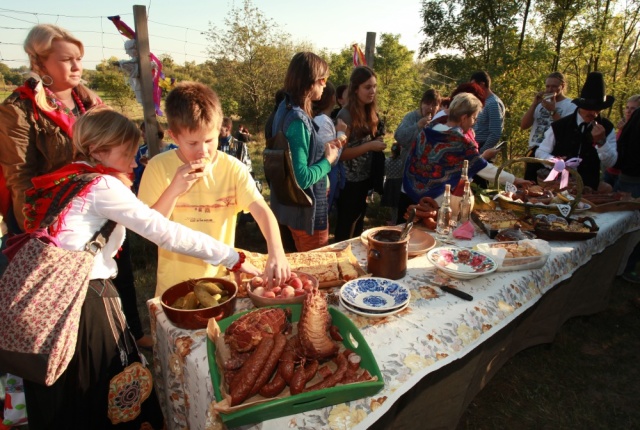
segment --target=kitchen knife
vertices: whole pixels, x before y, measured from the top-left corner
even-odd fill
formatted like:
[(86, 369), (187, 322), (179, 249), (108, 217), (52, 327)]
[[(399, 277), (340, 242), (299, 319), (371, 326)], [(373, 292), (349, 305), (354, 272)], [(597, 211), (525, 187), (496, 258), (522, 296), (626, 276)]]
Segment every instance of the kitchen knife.
[(438, 285), (442, 290), (450, 294), (451, 294), (468, 301), (472, 301), (473, 297), (470, 295), (457, 289), (444, 285)]

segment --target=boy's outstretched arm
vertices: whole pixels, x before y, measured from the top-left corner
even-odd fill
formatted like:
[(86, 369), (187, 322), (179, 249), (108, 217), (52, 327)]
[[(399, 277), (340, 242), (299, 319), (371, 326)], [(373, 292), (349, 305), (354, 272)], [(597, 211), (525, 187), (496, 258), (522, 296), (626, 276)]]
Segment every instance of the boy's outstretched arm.
[(281, 239), (277, 221), (271, 210), (264, 199), (253, 201), (249, 206), (249, 210), (256, 221), (266, 241), (268, 249), (268, 256), (265, 268), (265, 281), (270, 285), (280, 285), (289, 279), (291, 272), (290, 265), (286, 258)]

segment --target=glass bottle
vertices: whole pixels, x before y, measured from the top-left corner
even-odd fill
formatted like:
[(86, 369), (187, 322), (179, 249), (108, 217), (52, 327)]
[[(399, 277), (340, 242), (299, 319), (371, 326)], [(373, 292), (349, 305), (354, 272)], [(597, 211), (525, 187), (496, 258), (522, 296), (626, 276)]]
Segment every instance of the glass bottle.
[(464, 159), (463, 164), (460, 180), (452, 192), (452, 195), (459, 197), (463, 197), (465, 182), (468, 181), (468, 160)]
[(450, 239), (451, 232), (452, 210), (450, 205), (451, 195), (451, 188), (450, 184), (445, 184), (445, 190), (443, 200), (438, 212), (436, 230), (436, 235), (437, 239), (442, 240)]
[(470, 183), (467, 179), (464, 185), (464, 189), (462, 197), (460, 201), (459, 207), (458, 218), (458, 224), (460, 225), (468, 221), (470, 216), (472, 201), (472, 193), (470, 187)]

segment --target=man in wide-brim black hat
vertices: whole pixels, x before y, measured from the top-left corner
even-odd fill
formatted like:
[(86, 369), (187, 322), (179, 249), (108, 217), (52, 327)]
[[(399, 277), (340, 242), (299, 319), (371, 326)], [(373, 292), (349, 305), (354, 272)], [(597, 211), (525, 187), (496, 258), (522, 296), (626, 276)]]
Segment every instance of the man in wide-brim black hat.
[(611, 167), (616, 163), (617, 157), (615, 131), (614, 125), (608, 120), (600, 116), (600, 111), (609, 107), (614, 103), (614, 97), (610, 95), (605, 95), (605, 86), (603, 76), (600, 72), (590, 72), (578, 98), (572, 101), (577, 107), (575, 112), (554, 122), (545, 134), (545, 138), (536, 151), (536, 157), (546, 159), (555, 157), (567, 159), (576, 158), (582, 159), (577, 169), (585, 185), (597, 190), (600, 182), (600, 169), (601, 163), (606, 167)]

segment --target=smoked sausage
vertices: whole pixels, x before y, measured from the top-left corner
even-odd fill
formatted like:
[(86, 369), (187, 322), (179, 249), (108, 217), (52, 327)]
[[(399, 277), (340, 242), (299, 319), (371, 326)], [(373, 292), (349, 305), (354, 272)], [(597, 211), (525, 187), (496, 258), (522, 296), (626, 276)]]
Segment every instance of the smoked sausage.
[(231, 401), (231, 406), (237, 405), (243, 402), (249, 395), (261, 371), (274, 347), (274, 338), (264, 336), (256, 349), (240, 369), (238, 374), (234, 379), (230, 387)]

